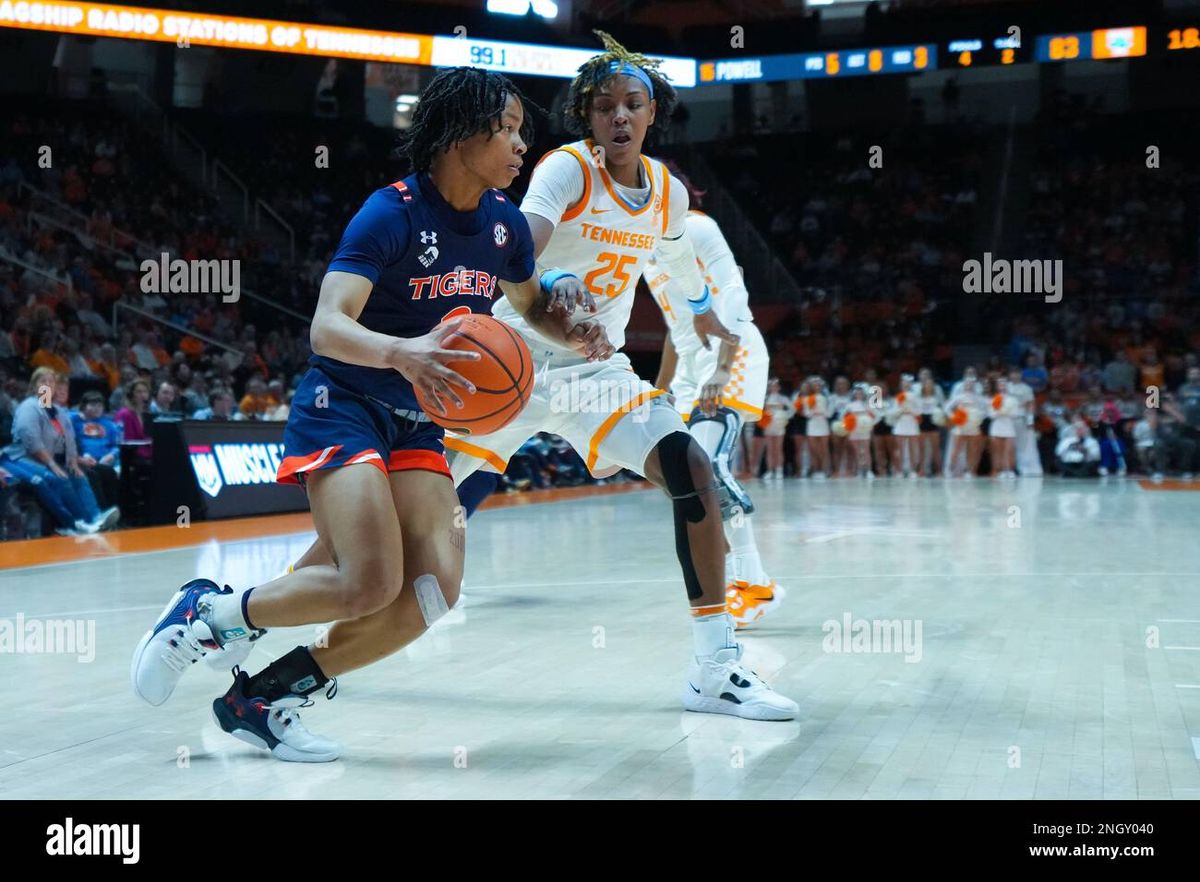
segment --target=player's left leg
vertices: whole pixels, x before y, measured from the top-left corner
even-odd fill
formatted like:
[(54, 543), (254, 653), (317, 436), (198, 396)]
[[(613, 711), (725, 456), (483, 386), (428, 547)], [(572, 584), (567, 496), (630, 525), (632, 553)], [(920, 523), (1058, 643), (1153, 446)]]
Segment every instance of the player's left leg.
[(578, 451), (587, 451), (587, 466), (593, 473), (617, 466), (634, 469), (665, 491), (672, 501), (676, 548), (692, 613), (693, 650), (682, 698), (685, 709), (762, 720), (784, 720), (796, 717), (798, 705), (775, 692), (740, 662), (744, 648), (734, 638), (735, 620), (726, 612), (725, 549), (719, 488), (709, 457), (659, 390), (631, 376), (619, 363), (597, 368), (591, 378), (595, 387), (622, 386), (622, 391), (609, 400), (622, 402), (611, 413), (588, 407), (564, 422), (562, 434)]
[(754, 532), (752, 516), (754, 505), (748, 493), (734, 477), (730, 468), (730, 457), (741, 431), (742, 418), (738, 411), (728, 407), (721, 407), (711, 417), (694, 410), (688, 422), (689, 431), (709, 457), (719, 489), (719, 498), (725, 538), (728, 542), (726, 604), (739, 628), (752, 624), (778, 608), (784, 593), (767, 574), (762, 564)]

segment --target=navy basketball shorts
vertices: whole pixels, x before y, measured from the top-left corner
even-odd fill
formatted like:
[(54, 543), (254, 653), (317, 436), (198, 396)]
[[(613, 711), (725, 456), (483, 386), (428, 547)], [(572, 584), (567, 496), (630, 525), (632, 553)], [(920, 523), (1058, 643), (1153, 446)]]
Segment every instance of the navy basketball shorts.
[(374, 465), (385, 474), (398, 471), (422, 470), (450, 476), (443, 443), (443, 428), (431, 422), (417, 422), (397, 415), (381, 404), (341, 387), (318, 368), (312, 367), (303, 377), (296, 391), (284, 433), (284, 456), (277, 473), (277, 483), (303, 483), (308, 473), (362, 463)]

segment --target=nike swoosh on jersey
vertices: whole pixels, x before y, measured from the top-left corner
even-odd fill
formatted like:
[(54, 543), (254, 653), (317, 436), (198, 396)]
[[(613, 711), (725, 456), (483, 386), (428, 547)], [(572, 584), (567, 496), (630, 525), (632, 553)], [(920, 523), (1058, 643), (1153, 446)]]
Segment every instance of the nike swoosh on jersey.
[(613, 209), (597, 209), (593, 207), (589, 210), (592, 214), (596, 214), (605, 213)]

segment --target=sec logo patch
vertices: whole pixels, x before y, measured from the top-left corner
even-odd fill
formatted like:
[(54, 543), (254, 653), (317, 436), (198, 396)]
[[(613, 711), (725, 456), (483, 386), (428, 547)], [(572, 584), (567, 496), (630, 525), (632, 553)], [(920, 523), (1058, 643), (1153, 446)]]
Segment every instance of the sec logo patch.
[(497, 247), (502, 247), (507, 243), (509, 236), (509, 232), (506, 226), (501, 222), (497, 222), (494, 227), (493, 232), (494, 241)]

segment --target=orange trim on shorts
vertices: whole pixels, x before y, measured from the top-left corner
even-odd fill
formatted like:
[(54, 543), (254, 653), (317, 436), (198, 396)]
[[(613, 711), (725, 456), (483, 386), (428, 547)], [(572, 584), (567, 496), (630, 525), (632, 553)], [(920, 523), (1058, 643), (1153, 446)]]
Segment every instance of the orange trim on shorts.
[[(761, 419), (763, 413), (762, 409), (755, 407), (737, 399), (722, 397), (720, 400), (720, 406), (724, 406), (741, 411), (756, 420)], [(699, 399), (694, 399), (692, 407), (694, 409), (700, 404)], [(685, 422), (690, 417), (691, 411), (684, 415)]]
[(486, 449), (470, 443), (459, 438), (446, 434), (443, 442), (446, 448), (452, 450), (484, 460), (502, 475), (506, 470), (508, 464), (496, 454)]
[(698, 617), (718, 614), (726, 612), (726, 606), (723, 602), (722, 604), (693, 607), (690, 609), (692, 617)]
[(389, 457), (386, 471), (391, 472), (415, 470), (431, 471), (448, 477), (452, 474), (444, 454), (432, 450), (412, 449), (392, 451)]
[(646, 401), (665, 394), (664, 390), (654, 389), (639, 394), (625, 406), (609, 415), (590, 440), (588, 457), (586, 463), (588, 468), (591, 472), (598, 460), (598, 449), (601, 443), (623, 416), (633, 411)]
[(579, 216), (590, 204), (592, 192), (592, 178), (587, 160), (575, 149), (569, 146), (564, 146), (559, 149), (564, 151), (575, 157), (580, 164), (584, 179), (584, 191), (580, 201), (576, 206), (565, 211), (561, 217), (560, 222), (570, 221)]
[(277, 471), (276, 481), (282, 483), (300, 483), (295, 475), (320, 468), (327, 461), (338, 454), (343, 445), (333, 445), (311, 454), (285, 457)]

